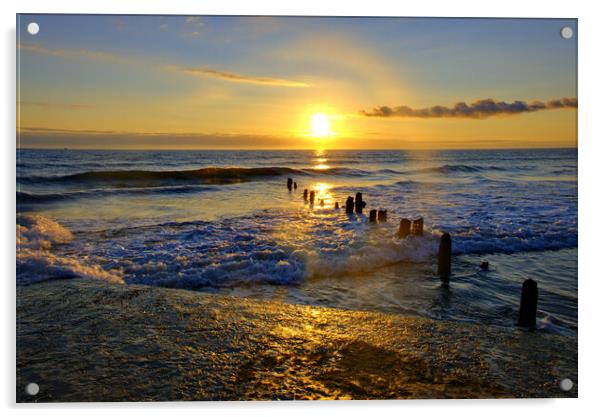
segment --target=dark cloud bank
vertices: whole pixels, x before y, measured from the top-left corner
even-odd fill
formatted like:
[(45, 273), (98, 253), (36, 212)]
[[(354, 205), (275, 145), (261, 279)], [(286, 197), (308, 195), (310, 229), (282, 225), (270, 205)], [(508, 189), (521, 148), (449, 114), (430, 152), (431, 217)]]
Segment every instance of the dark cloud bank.
[(399, 106), (395, 107), (383, 106), (377, 107), (371, 110), (360, 110), (360, 114), (370, 117), (384, 117), (431, 118), (459, 118), (482, 119), (489, 117), (505, 115), (513, 115), (553, 109), (577, 108), (577, 98), (562, 98), (545, 102), (539, 101), (526, 102), (522, 101), (507, 102), (490, 99), (484, 99), (475, 101), (469, 104), (462, 102), (458, 102), (452, 107), (441, 106), (439, 105), (426, 108), (416, 109), (406, 106)]

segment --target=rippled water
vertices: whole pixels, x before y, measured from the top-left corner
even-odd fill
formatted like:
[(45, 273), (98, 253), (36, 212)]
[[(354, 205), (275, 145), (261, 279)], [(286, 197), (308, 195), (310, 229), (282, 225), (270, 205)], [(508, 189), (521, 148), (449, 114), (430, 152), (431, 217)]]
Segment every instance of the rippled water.
[[(58, 276), (83, 275), (136, 283), (221, 292), (354, 309), (387, 311), (504, 326), (514, 325), (521, 283), (526, 278), (536, 278), (540, 287), (540, 325), (555, 332), (573, 333), (577, 326), (577, 154), (575, 149), (551, 150), (475, 151), (122, 151), (19, 150), (17, 169), (17, 208), (19, 213), (41, 217), (21, 219), (22, 249), (17, 279), (21, 284)], [(449, 286), (443, 285), (433, 272), (440, 232), (450, 231), (454, 244), (454, 275)], [(400, 240), (394, 235), (401, 217), (425, 218), (425, 236)], [(361, 191), (367, 204), (365, 215), (348, 215), (332, 206)], [(387, 208), (389, 222), (374, 226), (367, 223), (368, 209)], [(316, 190), (316, 204), (312, 207), (302, 199), (303, 189)], [(290, 194), (286, 188), (286, 177), (292, 177), (300, 187)], [(482, 260), (490, 261), (490, 271), (481, 271), (478, 266)]]

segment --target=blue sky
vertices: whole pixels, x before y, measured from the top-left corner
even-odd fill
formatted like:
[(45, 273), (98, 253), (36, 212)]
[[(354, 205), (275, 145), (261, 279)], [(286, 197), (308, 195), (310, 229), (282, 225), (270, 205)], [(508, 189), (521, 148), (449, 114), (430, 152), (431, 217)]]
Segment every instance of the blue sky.
[[(311, 115), (323, 113), (332, 121), (330, 146), (347, 137), (360, 147), (406, 145), (427, 146), (431, 143), (461, 143), (477, 146), (480, 139), (559, 145), (574, 145), (576, 138), (576, 109), (550, 110), (477, 120), (387, 120), (358, 117), (358, 111), (383, 106), (407, 106), (418, 109), (490, 98), (504, 102), (576, 98), (576, 39), (563, 40), (558, 33), (563, 26), (571, 26), (577, 33), (576, 20), (489, 19), (361, 18), (67, 15), (22, 15), (18, 16), (20, 129), (77, 131), (102, 130), (141, 134), (199, 134), (199, 147), (205, 134), (283, 136), (283, 147), (290, 147), (311, 132)], [(31, 20), (40, 24), (40, 33), (32, 37), (25, 28)], [(81, 139), (102, 141), (99, 137)]]

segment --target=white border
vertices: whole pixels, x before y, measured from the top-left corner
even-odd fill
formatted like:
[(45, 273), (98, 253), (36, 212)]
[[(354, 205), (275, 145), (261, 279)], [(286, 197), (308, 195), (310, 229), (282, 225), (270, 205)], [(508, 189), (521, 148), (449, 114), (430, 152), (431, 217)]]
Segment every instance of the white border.
[[(602, 275), (599, 264), (600, 213), (602, 206), (600, 165), (602, 133), (600, 126), (600, 76), (602, 69), (600, 54), (602, 37), (602, 18), (594, 1), (567, 0), (563, 1), (552, 0), (544, 1), (507, 0), (500, 2), (465, 0), (431, 0), (427, 2), (392, 2), (356, 0), (308, 0), (293, 2), (258, 0), (212, 1), (160, 0), (89, 0), (82, 2), (63, 0), (23, 0), (11, 3), (6, 0), (1, 2), (3, 35), (2, 79), (5, 95), (1, 103), (4, 132), (2, 155), (2, 182), (4, 237), (0, 251), (3, 269), (2, 303), (4, 336), (1, 343), (3, 366), (0, 381), (3, 407), (11, 414), (33, 415), (40, 412), (63, 417), (85, 413), (92, 416), (104, 416), (107, 412), (149, 416), (162, 415), (172, 410), (179, 415), (235, 414), (291, 416), (317, 413), (362, 416), (373, 411), (388, 415), (408, 414), (458, 416), (506, 416), (510, 413), (530, 412), (550, 416), (589, 414), (601, 407), (596, 402), (602, 378), (599, 349), (602, 330), (599, 318)], [(580, 226), (579, 235), (579, 400), (403, 401), (268, 403), (157, 403), (143, 405), (129, 404), (85, 404), (30, 406), (14, 405), (15, 352), (14, 307), (15, 153), (15, 17), (16, 12), (25, 13), (208, 14), (331, 15), (477, 17), (558, 17), (579, 19), (579, 220)]]

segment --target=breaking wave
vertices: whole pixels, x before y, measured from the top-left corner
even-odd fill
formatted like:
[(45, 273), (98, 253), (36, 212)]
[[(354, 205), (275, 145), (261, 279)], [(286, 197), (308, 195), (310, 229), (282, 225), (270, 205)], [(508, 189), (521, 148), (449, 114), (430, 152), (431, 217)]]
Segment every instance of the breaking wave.
[(53, 247), (69, 243), (73, 240), (73, 233), (56, 222), (39, 215), (19, 215), (17, 219), (16, 232), (16, 252), (17, 284), (22, 285), (54, 279), (75, 278), (75, 277), (99, 279), (115, 283), (123, 283), (123, 278), (119, 273), (105, 271), (100, 265), (87, 262), (83, 259), (58, 255), (52, 252)]

